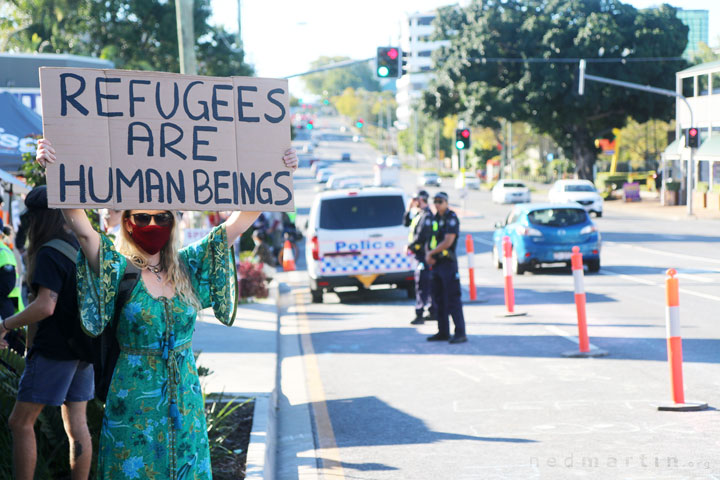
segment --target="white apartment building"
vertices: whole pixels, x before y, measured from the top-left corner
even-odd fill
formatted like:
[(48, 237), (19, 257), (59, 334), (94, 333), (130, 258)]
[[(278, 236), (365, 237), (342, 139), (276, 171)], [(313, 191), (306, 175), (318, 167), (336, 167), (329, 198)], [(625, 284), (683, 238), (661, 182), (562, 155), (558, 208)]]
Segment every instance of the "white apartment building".
[(420, 97), (423, 90), (428, 86), (433, 74), (432, 52), (441, 46), (450, 43), (446, 41), (430, 41), (433, 30), (432, 23), (436, 15), (436, 10), (426, 12), (419, 12), (408, 14), (406, 20), (401, 23), (400, 47), (406, 55), (407, 64), (406, 69), (408, 73), (396, 81), (397, 117), (400, 128), (406, 128), (412, 124), (412, 106)]
[(681, 99), (676, 99), (676, 139), (668, 146), (663, 154), (663, 159), (669, 168), (668, 173), (677, 180), (682, 180), (690, 157), (690, 149), (685, 147), (685, 133), (691, 127), (699, 128), (701, 145), (694, 154), (692, 188), (699, 182), (707, 182), (711, 188), (720, 183), (720, 60), (694, 66), (676, 73), (676, 92), (686, 97), (689, 105), (692, 109), (692, 119), (686, 104)]

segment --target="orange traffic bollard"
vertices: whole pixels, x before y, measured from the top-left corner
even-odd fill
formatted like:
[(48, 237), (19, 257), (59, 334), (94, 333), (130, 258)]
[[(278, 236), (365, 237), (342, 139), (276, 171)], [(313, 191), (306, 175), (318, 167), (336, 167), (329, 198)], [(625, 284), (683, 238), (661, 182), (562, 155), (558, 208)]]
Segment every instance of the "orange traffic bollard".
[(294, 254), (291, 242), (287, 239), (284, 244), (283, 251), (283, 259), (282, 266), (284, 271), (296, 271)]
[(474, 245), (472, 237), (469, 233), (466, 236), (466, 249), (468, 262), (469, 276), (469, 294), (470, 300), (476, 300), (477, 296), (475, 280), (474, 271)]
[(707, 409), (707, 403), (701, 402), (685, 402), (683, 382), (682, 363), (682, 341), (680, 333), (679, 298), (679, 283), (675, 269), (667, 269), (666, 290), (666, 329), (668, 360), (670, 368), (673, 404), (658, 406), (658, 410), (674, 411), (694, 411)]
[(505, 317), (526, 315), (526, 313), (521, 313), (515, 312), (515, 299), (512, 272), (512, 243), (509, 236), (504, 236), (502, 245), (503, 249), (504, 262), (503, 263), (503, 272), (505, 280), (504, 286), (506, 313), (500, 315)]
[(578, 337), (579, 351), (572, 351), (562, 354), (567, 357), (596, 357), (608, 355), (606, 351), (595, 348), (591, 348), (587, 331), (586, 301), (586, 297), (584, 285), (584, 273), (582, 255), (578, 246), (572, 248), (571, 262), (574, 284), (574, 292), (577, 316), (578, 330)]

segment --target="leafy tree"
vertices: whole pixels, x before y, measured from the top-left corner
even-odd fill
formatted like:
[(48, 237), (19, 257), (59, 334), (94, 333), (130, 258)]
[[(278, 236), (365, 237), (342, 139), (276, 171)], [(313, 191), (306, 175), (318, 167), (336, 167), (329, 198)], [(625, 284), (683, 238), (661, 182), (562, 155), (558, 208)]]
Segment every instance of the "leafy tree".
[(378, 116), (382, 116), (384, 122), (387, 110), (390, 109), (392, 115), (391, 121), (395, 120), (395, 111), (397, 107), (393, 94), (390, 92), (369, 92), (362, 89), (355, 90), (355, 89), (348, 87), (339, 95), (332, 98), (332, 103), (340, 114), (353, 122), (361, 117), (365, 122), (370, 124), (374, 123)]
[[(303, 77), (307, 88), (310, 92), (323, 97), (331, 97), (340, 95), (346, 88), (361, 89), (368, 91), (379, 91), (380, 87), (368, 63), (365, 62), (315, 73)], [(348, 57), (331, 57), (323, 56), (312, 62), (311, 68), (315, 69), (323, 66), (350, 60)]]
[[(9, 13), (0, 23), (0, 44), (12, 51), (48, 53), (66, 53), (95, 56), (113, 61), (118, 68), (178, 72), (179, 68), (175, 2), (170, 0), (10, 0), (11, 6), (1, 7)], [(221, 27), (211, 26), (208, 22), (211, 13), (210, 0), (195, 0), (194, 5), (194, 28), (198, 69), (199, 74), (222, 76), (252, 74), (252, 68), (244, 63), (244, 52), (235, 44), (236, 38)]]
[(342, 94), (334, 98), (333, 99), (333, 103), (340, 115), (350, 118), (361, 118), (361, 104), (362, 100), (353, 88), (349, 87), (344, 90)]
[[(703, 42), (699, 42), (698, 47), (698, 51), (693, 57), (693, 63), (698, 64), (711, 62), (715, 61), (720, 60), (720, 53), (717, 52), (717, 49), (713, 49), (707, 44)], [(720, 35), (716, 39), (716, 44), (720, 43)]]
[[(668, 5), (640, 11), (617, 0), (528, 0), (474, 1), (465, 7), (452, 6), (441, 8), (435, 22), (435, 39), (450, 39), (450, 44), (433, 53), (437, 68), (436, 80), (423, 95), (424, 110), (438, 118), (457, 113), (470, 124), (498, 128), (500, 118), (526, 122), (539, 132), (547, 134), (566, 152), (572, 152), (578, 176), (590, 179), (596, 157), (595, 138), (610, 127), (623, 127), (629, 115), (641, 122), (651, 119), (671, 116), (674, 99), (592, 82), (586, 82), (584, 97), (577, 94), (577, 61), (562, 60), (584, 58), (595, 61), (587, 65), (590, 74), (674, 90), (675, 72), (685, 67), (681, 61), (625, 62), (597, 60), (642, 57), (680, 57), (687, 42), (687, 28), (676, 16), (676, 10)], [(521, 61), (528, 58), (541, 59), (546, 61)]]
[(630, 168), (634, 171), (641, 170), (650, 170), (657, 169), (660, 155), (668, 145), (668, 140), (666, 132), (674, 131), (674, 124), (653, 119), (643, 123), (639, 123), (630, 117), (624, 128), (620, 129), (620, 137), (616, 148), (619, 148), (619, 159), (618, 170), (622, 171)]

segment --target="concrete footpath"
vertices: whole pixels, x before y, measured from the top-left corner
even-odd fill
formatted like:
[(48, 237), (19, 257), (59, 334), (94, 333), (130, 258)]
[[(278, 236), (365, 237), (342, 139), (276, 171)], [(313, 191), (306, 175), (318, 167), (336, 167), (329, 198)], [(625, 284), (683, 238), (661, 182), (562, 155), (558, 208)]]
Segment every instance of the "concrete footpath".
[(270, 285), (270, 294), (268, 298), (250, 304), (239, 304), (235, 324), (231, 328), (221, 324), (214, 317), (211, 310), (206, 310), (199, 316), (193, 340), (193, 350), (199, 354), (197, 365), (208, 368), (212, 373), (200, 381), (206, 394), (223, 394), (224, 400), (253, 398), (255, 402), (251, 435), (247, 455), (246, 480), (275, 479), (276, 429), (276, 395), (278, 348), (278, 283), (273, 281)]
[(693, 205), (693, 215), (689, 217), (687, 205), (671, 206), (661, 206), (658, 193), (650, 193), (642, 192), (642, 197), (641, 201), (635, 202), (625, 202), (621, 199), (607, 200), (604, 203), (604, 214), (607, 215), (617, 214), (630, 215), (668, 220), (696, 219), (699, 220), (720, 220), (720, 208), (704, 208), (699, 205)]

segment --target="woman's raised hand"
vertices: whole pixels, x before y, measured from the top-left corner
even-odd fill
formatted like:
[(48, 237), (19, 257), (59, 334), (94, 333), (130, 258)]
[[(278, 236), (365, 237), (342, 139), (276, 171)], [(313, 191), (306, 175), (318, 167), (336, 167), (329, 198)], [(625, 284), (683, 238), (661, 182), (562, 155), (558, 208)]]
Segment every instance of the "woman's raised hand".
[(44, 168), (49, 164), (54, 163), (56, 159), (55, 155), (55, 151), (50, 141), (43, 138), (38, 141), (36, 153), (36, 162)]
[(291, 168), (294, 172), (298, 167), (298, 163), (299, 163), (296, 150), (290, 147), (285, 153), (283, 157), (284, 162), (286, 167)]

